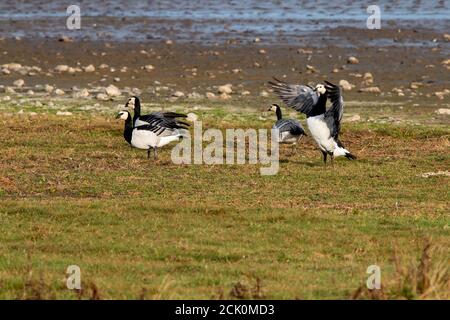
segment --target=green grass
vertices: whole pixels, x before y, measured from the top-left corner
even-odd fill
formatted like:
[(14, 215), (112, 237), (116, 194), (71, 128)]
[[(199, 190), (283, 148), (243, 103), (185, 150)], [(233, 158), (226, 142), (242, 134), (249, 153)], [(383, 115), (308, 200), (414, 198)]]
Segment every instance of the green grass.
[[(366, 269), (370, 264), (381, 266), (384, 284), (395, 278), (393, 257), (395, 248), (403, 248), (406, 259), (418, 259), (428, 238), (436, 245), (450, 248), (449, 178), (444, 176), (421, 178), (421, 173), (448, 170), (450, 163), (448, 126), (414, 126), (366, 123), (344, 124), (342, 138), (347, 147), (359, 157), (358, 161), (338, 160), (333, 167), (324, 168), (318, 151), (310, 140), (305, 140), (292, 157), (282, 146), (280, 170), (276, 176), (260, 176), (259, 165), (174, 165), (170, 159), (170, 147), (160, 151), (160, 161), (146, 160), (146, 151), (130, 149), (121, 136), (122, 124), (108, 116), (81, 114), (70, 117), (57, 117), (53, 115), (0, 117), (2, 142), (0, 157), (0, 298), (79, 298), (78, 294), (65, 288), (65, 271), (68, 265), (75, 264), (81, 267), (84, 297), (147, 299), (171, 298), (228, 298), (232, 289), (239, 283), (252, 287), (259, 281), (262, 287), (259, 297), (279, 299), (306, 298), (339, 299), (348, 298), (367, 280)], [(272, 116), (265, 120), (252, 113), (229, 114), (220, 108), (198, 111), (204, 122), (204, 128), (257, 127), (271, 128)], [(441, 258), (450, 258), (448, 249)], [(439, 293), (448, 296), (450, 290)]]

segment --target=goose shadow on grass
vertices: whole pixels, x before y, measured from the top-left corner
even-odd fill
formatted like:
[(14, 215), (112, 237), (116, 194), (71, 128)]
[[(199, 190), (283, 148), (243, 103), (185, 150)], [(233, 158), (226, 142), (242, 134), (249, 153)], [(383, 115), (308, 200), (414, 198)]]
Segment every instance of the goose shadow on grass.
[(280, 159), (279, 162), (283, 164), (284, 163), (290, 163), (295, 164), (302, 165), (310, 167), (317, 167), (324, 166), (323, 162), (306, 161), (301, 161), (284, 158), (285, 159)]

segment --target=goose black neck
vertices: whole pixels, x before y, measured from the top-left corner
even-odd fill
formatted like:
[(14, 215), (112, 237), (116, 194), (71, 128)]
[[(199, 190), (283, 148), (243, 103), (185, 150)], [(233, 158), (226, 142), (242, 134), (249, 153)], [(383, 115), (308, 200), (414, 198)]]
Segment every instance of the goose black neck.
[(130, 117), (129, 116), (125, 122), (124, 128), (124, 132), (123, 135), (126, 141), (130, 144), (131, 144), (132, 135), (133, 127), (132, 121)]
[(140, 117), (141, 111), (141, 107), (139, 98), (135, 97), (134, 110), (133, 123)]
[(277, 120), (281, 120), (282, 118), (282, 113), (281, 109), (277, 104), (276, 108), (276, 112)]
[(316, 116), (319, 115), (324, 114), (326, 111), (326, 104), (327, 98), (327, 94), (325, 91), (325, 93), (320, 95), (317, 103), (311, 111), (307, 116), (308, 117)]

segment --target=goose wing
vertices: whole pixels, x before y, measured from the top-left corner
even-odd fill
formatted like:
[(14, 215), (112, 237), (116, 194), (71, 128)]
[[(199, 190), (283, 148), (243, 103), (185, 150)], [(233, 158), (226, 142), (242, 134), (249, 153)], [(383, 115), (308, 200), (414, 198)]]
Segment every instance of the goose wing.
[(306, 135), (306, 134), (303, 128), (300, 123), (293, 119), (280, 119), (282, 120), (278, 120), (273, 127), (278, 129), (280, 133), (283, 132), (289, 132), (294, 135)]
[[(174, 121), (178, 121), (177, 118), (185, 118), (188, 116), (180, 113), (170, 112), (152, 112), (154, 113), (139, 116), (139, 120), (150, 123), (151, 124), (159, 121), (162, 119), (171, 119)], [(186, 125), (190, 125), (189, 124), (182, 122)]]
[(138, 118), (140, 125), (136, 126), (136, 128), (140, 128), (140, 130), (150, 130), (161, 134), (166, 131), (166, 135), (169, 130), (169, 135), (173, 133), (176, 129), (186, 129), (190, 124), (176, 119), (180, 117), (186, 118), (187, 116), (183, 114), (172, 112), (153, 112), (153, 113), (146, 115), (141, 116)]
[(151, 131), (160, 136), (165, 136), (173, 134), (179, 129), (188, 130), (187, 126), (189, 126), (189, 124), (179, 121), (173, 118), (158, 117), (154, 117), (148, 120), (150, 120), (149, 124), (140, 125), (135, 127), (135, 129), (140, 130), (144, 130)]
[(308, 115), (313, 109), (318, 102), (319, 98), (318, 94), (314, 90), (311, 86), (304, 85), (290, 84), (275, 78), (273, 79), (277, 82), (269, 81), (269, 85), (273, 88), (274, 91), (283, 102), (288, 106), (293, 108), (297, 111)]
[(327, 93), (332, 105), (324, 114), (324, 119), (327, 125), (330, 130), (330, 133), (333, 138), (337, 139), (340, 131), (340, 124), (342, 119), (344, 107), (344, 103), (341, 92), (341, 88), (337, 85), (335, 85), (325, 80)]

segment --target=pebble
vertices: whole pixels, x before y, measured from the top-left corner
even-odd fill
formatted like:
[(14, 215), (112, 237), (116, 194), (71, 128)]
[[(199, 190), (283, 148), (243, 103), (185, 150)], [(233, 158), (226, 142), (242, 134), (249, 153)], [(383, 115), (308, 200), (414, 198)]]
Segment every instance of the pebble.
[(108, 96), (112, 97), (116, 97), (121, 95), (121, 91), (117, 87), (113, 85), (109, 85), (109, 86), (105, 88), (105, 91)]
[(150, 71), (154, 70), (154, 66), (152, 65), (145, 65), (144, 68), (146, 71)]
[(231, 94), (233, 92), (232, 87), (232, 85), (230, 84), (224, 84), (226, 85), (219, 86), (218, 89), (218, 93), (223, 94), (223, 93), (227, 94)]
[(410, 87), (412, 89), (419, 89), (419, 88), (422, 84), (423, 83), (417, 82), (411, 82)]
[(58, 88), (58, 89), (55, 90), (55, 94), (59, 96), (63, 95), (66, 93), (64, 91)]
[(14, 89), (15, 88), (10, 87), (6, 87), (5, 89), (5, 93), (9, 94), (13, 94), (16, 93)]
[(74, 91), (72, 95), (73, 97), (74, 98), (86, 98), (90, 96), (89, 91), (85, 88), (82, 89), (82, 90), (75, 92)]
[(363, 80), (361, 84), (361, 86), (364, 86), (368, 87), (372, 85), (373, 85), (374, 79), (373, 81), (373, 76), (370, 72), (366, 72), (363, 76)]
[(261, 42), (261, 39), (259, 37), (255, 37), (253, 41), (253, 42), (257, 43)]
[(215, 94), (211, 92), (207, 92), (206, 95), (207, 98), (211, 100), (216, 98), (216, 95)]
[(67, 36), (62, 36), (57, 40), (60, 42), (73, 42), (73, 39)]
[(179, 91), (174, 91), (176, 92), (172, 93), (172, 97), (179, 98), (184, 97), (185, 95), (183, 92)]
[(352, 90), (355, 86), (351, 84), (346, 80), (343, 79), (339, 81), (339, 86), (341, 86), (342, 87), (344, 91), (348, 91)]
[(348, 64), (358, 64), (359, 62), (359, 61), (356, 57), (352, 56), (348, 58), (347, 61)]
[(251, 94), (250, 91), (243, 91), (242, 93), (241, 91), (241, 96), (246, 96)]
[(15, 81), (14, 80), (13, 84), (15, 87), (19, 87), (20, 88), (24, 86), (25, 85), (25, 81), (23, 79), (19, 79)]
[(263, 97), (268, 97), (269, 95), (270, 94), (266, 91), (264, 90), (260, 92), (260, 96)]
[(318, 69), (311, 65), (306, 65), (307, 73), (318, 73), (319, 71)]
[(109, 99), (108, 95), (103, 93), (100, 93), (96, 95), (96, 99), (102, 101), (108, 101)]
[(30, 95), (34, 95), (35, 94), (33, 90), (32, 91), (31, 89), (27, 91), (27, 94)]
[(441, 109), (437, 109), (435, 112), (436, 114), (443, 115), (450, 115), (450, 109), (446, 108), (439, 108)]
[(91, 72), (95, 72), (95, 67), (91, 64), (85, 67), (83, 67), (84, 72), (88, 72), (87, 73)]
[(358, 90), (359, 92), (370, 93), (381, 93), (381, 91), (379, 87), (369, 87), (365, 88), (361, 88)]
[(438, 98), (442, 100), (443, 98), (444, 100), (444, 97), (450, 93), (450, 90), (448, 89), (444, 89), (444, 90), (439, 92), (435, 92), (434, 95), (438, 97)]
[(53, 86), (46, 84), (44, 88), (44, 90), (48, 93), (49, 93), (53, 92), (54, 88)]
[(57, 65), (54, 69), (55, 72), (67, 72), (69, 70), (69, 66), (67, 65)]
[(2, 67), (10, 70), (11, 71), (15, 72), (20, 70), (22, 67), (22, 65), (18, 63), (10, 63), (6, 64), (3, 64)]
[(228, 100), (232, 97), (230, 95), (224, 92), (223, 93), (219, 95), (220, 99), (224, 100)]
[(297, 48), (297, 53), (300, 54), (311, 54), (314, 52), (311, 50), (307, 50), (300, 48), (298, 50)]
[(191, 92), (193, 93), (189, 93), (188, 96), (189, 99), (202, 99), (203, 97), (202, 95), (196, 92)]

